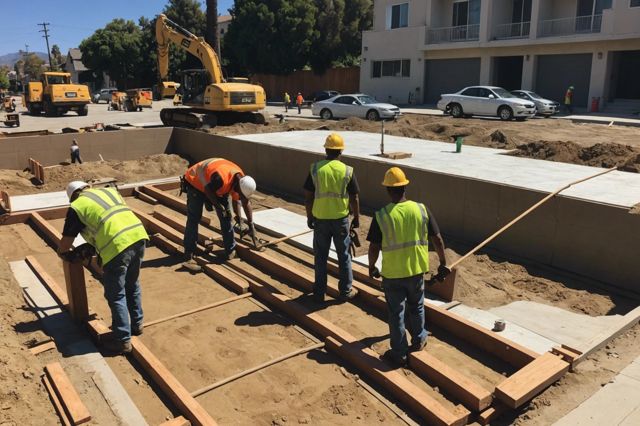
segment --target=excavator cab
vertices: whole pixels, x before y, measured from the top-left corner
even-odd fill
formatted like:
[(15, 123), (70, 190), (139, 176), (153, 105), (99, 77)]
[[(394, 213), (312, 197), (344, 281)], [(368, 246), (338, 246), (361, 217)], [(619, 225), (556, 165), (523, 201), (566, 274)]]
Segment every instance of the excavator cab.
[(186, 70), (182, 73), (183, 83), (181, 87), (183, 103), (204, 105), (204, 94), (207, 86), (211, 84), (211, 78), (208, 72), (202, 69), (192, 69), (190, 70)]

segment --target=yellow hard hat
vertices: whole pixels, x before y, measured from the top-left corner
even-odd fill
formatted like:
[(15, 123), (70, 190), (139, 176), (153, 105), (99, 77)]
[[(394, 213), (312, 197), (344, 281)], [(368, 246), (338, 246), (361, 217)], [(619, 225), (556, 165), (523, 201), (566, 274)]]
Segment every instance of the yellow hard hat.
[(340, 135), (336, 133), (331, 133), (326, 139), (324, 146), (324, 148), (329, 149), (340, 150), (344, 150), (345, 148), (344, 140), (343, 139)]
[(404, 186), (408, 185), (410, 181), (406, 177), (404, 172), (400, 168), (396, 167), (391, 167), (393, 168), (388, 169), (385, 175), (383, 180), (382, 185), (388, 187), (395, 187)]

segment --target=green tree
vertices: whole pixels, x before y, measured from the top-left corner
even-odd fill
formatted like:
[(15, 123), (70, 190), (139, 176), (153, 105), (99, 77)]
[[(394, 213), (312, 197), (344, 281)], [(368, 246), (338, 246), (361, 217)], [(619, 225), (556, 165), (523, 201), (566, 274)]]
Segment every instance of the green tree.
[(4, 66), (0, 66), (0, 89), (6, 89), (8, 88), (10, 83), (9, 84), (8, 72), (10, 71), (9, 67), (2, 65)]
[(52, 65), (52, 69), (61, 69), (65, 66), (64, 65), (65, 60), (64, 60), (59, 47), (57, 44), (54, 44), (51, 49), (51, 54), (53, 63)]
[[(168, 18), (195, 35), (199, 37), (205, 37), (207, 18), (198, 1), (194, 0), (169, 0), (162, 12), (168, 17)], [(202, 68), (202, 65), (199, 59), (181, 49), (171, 44), (169, 58), (169, 74), (171, 78), (176, 79), (180, 71), (187, 69)], [(155, 27), (155, 18), (153, 22)]]
[(31, 81), (39, 79), (44, 70), (45, 61), (39, 57), (34, 53), (28, 53), (22, 61), (22, 65), (24, 76), (28, 76)]
[(126, 88), (127, 80), (137, 77), (143, 54), (141, 50), (142, 31), (132, 20), (114, 19), (103, 28), (98, 30), (92, 35), (80, 43), (80, 49), (82, 53), (83, 63), (90, 69), (99, 75), (105, 72), (122, 86)]
[(371, 29), (373, 25), (373, 0), (345, 0), (345, 7), (341, 38), (341, 44), (342, 50), (338, 58), (334, 59), (334, 64), (354, 65), (358, 63), (362, 47), (362, 32)]
[(315, 0), (317, 7), (317, 11), (315, 27), (317, 31), (318, 35), (313, 41), (312, 47), (309, 58), (309, 64), (316, 73), (323, 73), (337, 59), (342, 56), (342, 40), (345, 14), (345, 0)]
[(235, 73), (262, 73), (287, 74), (308, 64), (312, 43), (318, 36), (315, 26), (317, 7), (313, 1), (305, 0), (236, 0), (233, 7), (230, 11), (233, 18), (224, 39), (225, 58), (229, 60), (230, 70)]

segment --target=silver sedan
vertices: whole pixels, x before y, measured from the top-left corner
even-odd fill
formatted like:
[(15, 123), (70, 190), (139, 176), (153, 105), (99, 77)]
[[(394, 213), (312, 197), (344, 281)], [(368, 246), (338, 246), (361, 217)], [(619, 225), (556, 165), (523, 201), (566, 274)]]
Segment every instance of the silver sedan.
[(522, 99), (528, 100), (532, 102), (536, 105), (537, 113), (538, 115), (542, 115), (548, 118), (549, 117), (559, 112), (560, 105), (558, 102), (544, 98), (532, 91), (524, 90), (515, 90), (510, 92), (518, 97)]
[(365, 94), (349, 94), (335, 96), (326, 100), (313, 103), (311, 107), (313, 115), (317, 115), (324, 119), (355, 117), (363, 118), (374, 121), (382, 119), (391, 119), (400, 115), (400, 109), (395, 105), (384, 103), (380, 103), (370, 96)]
[(444, 112), (450, 114), (455, 118), (473, 116), (471, 115), (492, 116), (496, 116), (505, 121), (510, 120), (514, 118), (520, 121), (535, 116), (536, 112), (536, 108), (533, 102), (524, 100), (515, 96), (503, 88), (492, 86), (471, 86), (463, 89), (457, 93), (449, 94), (443, 94), (438, 102), (437, 107)]

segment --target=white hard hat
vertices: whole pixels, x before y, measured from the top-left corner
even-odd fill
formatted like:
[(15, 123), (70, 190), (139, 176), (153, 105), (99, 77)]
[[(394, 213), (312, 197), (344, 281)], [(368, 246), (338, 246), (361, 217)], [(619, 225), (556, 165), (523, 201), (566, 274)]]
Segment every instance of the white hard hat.
[(250, 198), (255, 191), (257, 186), (255, 180), (250, 176), (245, 176), (240, 179), (239, 183), (241, 192), (246, 198)]
[(85, 188), (89, 186), (90, 185), (83, 181), (72, 181), (67, 185), (66, 190), (69, 200), (75, 192), (81, 189)]

